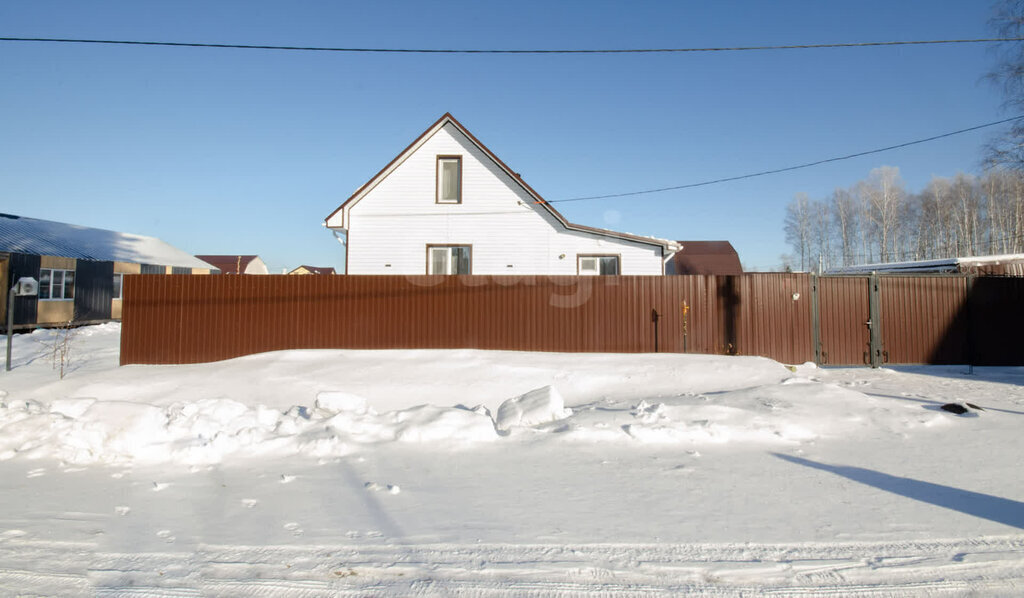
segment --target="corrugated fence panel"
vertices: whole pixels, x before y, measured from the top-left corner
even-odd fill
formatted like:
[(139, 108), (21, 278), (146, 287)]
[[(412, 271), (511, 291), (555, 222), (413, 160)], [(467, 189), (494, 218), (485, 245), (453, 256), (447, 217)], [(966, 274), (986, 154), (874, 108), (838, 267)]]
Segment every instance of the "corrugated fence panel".
[(823, 277), (818, 279), (820, 324), (820, 339), (822, 354), (822, 363), (829, 365), (863, 365), (869, 348), (868, 330), (866, 323), (869, 318), (868, 289), (868, 277)]
[[(583, 352), (678, 352), (761, 355), (791, 364), (813, 360), (811, 279), (804, 274), (751, 274), (742, 276), (493, 277), (489, 276), (125, 276), (121, 363), (190, 363), (212, 361), (272, 350), (307, 348), (465, 348)], [(977, 346), (978, 363), (1020, 363), (1022, 279), (977, 279), (967, 308), (967, 277), (885, 277), (882, 284), (882, 333), (890, 362), (964, 362), (964, 346)], [(862, 364), (867, 347), (868, 285), (865, 277), (818, 278), (822, 355), (827, 364)], [(684, 339), (683, 303), (688, 307)]]
[(881, 332), (885, 359), (891, 363), (950, 364), (967, 362), (967, 319), (966, 315), (967, 277), (912, 276), (882, 276), (880, 280)]

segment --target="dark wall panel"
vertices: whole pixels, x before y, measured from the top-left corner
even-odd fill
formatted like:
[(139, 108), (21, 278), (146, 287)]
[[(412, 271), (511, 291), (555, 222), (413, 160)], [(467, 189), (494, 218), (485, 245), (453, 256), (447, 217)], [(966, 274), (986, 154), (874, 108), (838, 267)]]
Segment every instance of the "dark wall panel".
[[(40, 266), (41, 260), (40, 256), (13, 253), (10, 258), (11, 268), (9, 280), (12, 284), (22, 277), (30, 277), (38, 281), (40, 274)], [(34, 324), (37, 319), (37, 297), (15, 297), (15, 325), (28, 324)], [(9, 292), (10, 286), (4, 292)]]
[(114, 262), (78, 260), (76, 266), (75, 296), (74, 301), (75, 321), (83, 321), (107, 319), (111, 319), (111, 305), (112, 299)]
[(963, 311), (967, 320), (971, 351), (971, 357), (976, 364), (989, 365), (1024, 365), (1024, 290), (1024, 277), (978, 277), (971, 285), (967, 307)]

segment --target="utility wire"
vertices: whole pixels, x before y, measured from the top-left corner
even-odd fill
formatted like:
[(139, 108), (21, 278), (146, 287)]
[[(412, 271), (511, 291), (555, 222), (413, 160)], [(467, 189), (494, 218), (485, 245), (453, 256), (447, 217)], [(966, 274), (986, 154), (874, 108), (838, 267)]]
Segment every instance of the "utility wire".
[(362, 53), (448, 54), (620, 54), (643, 53), (695, 53), (810, 49), (926, 45), (992, 43), (1001, 42), (1024, 41), (1024, 37), (893, 41), (811, 44), (670, 48), (600, 49), (435, 49), (413, 48), (377, 48), (264, 45), (123, 40), (13, 37), (0, 37), (0, 41), (120, 45), (269, 50)]
[(705, 181), (668, 187), (604, 195), (579, 197), (562, 199), (546, 200), (546, 203), (570, 202), (625, 197), (699, 187), (797, 170), (832, 162), (840, 161), (883, 152), (928, 142), (1018, 120), (1024, 119), (1024, 115), (1019, 115), (1014, 117), (941, 134), (926, 138), (881, 148), (850, 154), (782, 168)]

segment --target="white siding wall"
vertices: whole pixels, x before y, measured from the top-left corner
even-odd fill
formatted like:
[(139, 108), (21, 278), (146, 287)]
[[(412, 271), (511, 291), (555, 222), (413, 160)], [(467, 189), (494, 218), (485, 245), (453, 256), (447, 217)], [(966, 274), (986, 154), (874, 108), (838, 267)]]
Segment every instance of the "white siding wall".
[[(578, 254), (619, 254), (622, 274), (662, 275), (661, 250), (655, 246), (567, 230), (543, 208), (532, 203), (532, 198), (454, 126), (448, 123), (349, 209), (348, 218), (348, 274), (426, 274), (427, 244), (472, 245), (472, 274), (502, 275), (559, 274), (576, 275)], [(437, 155), (462, 155), (462, 204), (439, 204), (435, 202)]]

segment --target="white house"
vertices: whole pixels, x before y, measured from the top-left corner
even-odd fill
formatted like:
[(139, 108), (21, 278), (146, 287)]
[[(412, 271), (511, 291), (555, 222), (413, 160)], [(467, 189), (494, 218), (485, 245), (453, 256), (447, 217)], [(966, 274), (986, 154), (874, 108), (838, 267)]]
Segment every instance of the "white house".
[(681, 247), (675, 242), (572, 224), (449, 114), (444, 115), (324, 220), (327, 227), (345, 238), (347, 274), (378, 274), (595, 275), (599, 274), (664, 275), (666, 264)]

